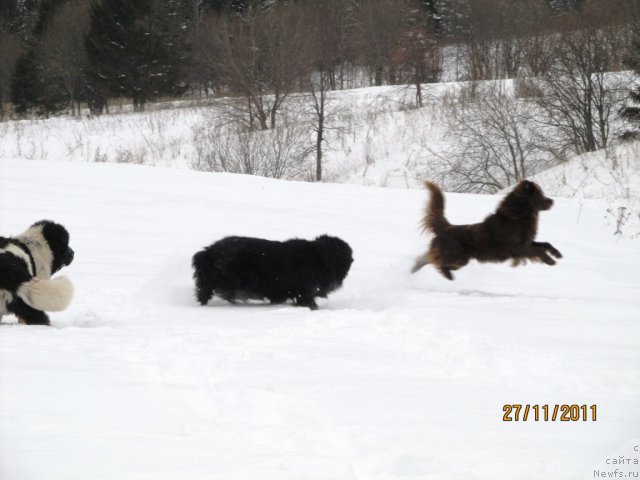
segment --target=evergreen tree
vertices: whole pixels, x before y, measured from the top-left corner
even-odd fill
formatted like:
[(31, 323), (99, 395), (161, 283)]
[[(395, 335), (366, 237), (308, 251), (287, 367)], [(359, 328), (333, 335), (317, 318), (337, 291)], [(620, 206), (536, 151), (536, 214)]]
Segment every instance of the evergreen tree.
[(547, 0), (548, 6), (555, 10), (562, 11), (567, 11), (567, 10), (580, 8), (583, 4), (585, 0)]
[(448, 36), (459, 38), (465, 36), (468, 32), (471, 21), (471, 14), (469, 0), (433, 0), (433, 8), (437, 13), (437, 23), (438, 33)]
[(442, 18), (438, 9), (437, 0), (420, 0), (420, 4), (424, 13), (425, 13), (428, 23), (427, 27), (439, 34), (442, 33)]
[(11, 80), (11, 92), (10, 97), (16, 113), (23, 114), (35, 106), (37, 102), (37, 86), (35, 80), (35, 64), (33, 50), (20, 56), (16, 62), (15, 68)]
[(38, 17), (40, 0), (0, 0), (0, 31), (11, 33), (16, 35), (23, 40), (28, 39), (32, 32), (32, 28)]
[(223, 11), (229, 11), (239, 13), (243, 12), (247, 7), (254, 6), (261, 6), (265, 4), (269, 4), (274, 3), (273, 0), (204, 0), (205, 5), (212, 10), (219, 13)]
[[(42, 0), (38, 9), (37, 20), (25, 52), (20, 56), (16, 62), (11, 80), (11, 101), (17, 114), (24, 114), (31, 110), (43, 115), (53, 113), (62, 109), (66, 103), (65, 95), (56, 83), (55, 79), (49, 78), (39, 55), (43, 47), (41, 39), (56, 11), (66, 0)], [(17, 6), (24, 9), (24, 5)]]
[(90, 78), (113, 95), (127, 97), (132, 99), (135, 110), (143, 109), (146, 102), (164, 95), (171, 96), (183, 93), (186, 88), (183, 76), (183, 72), (187, 50), (185, 34), (186, 26), (178, 14), (180, 5), (179, 0), (104, 0), (93, 3), (91, 10), (91, 23), (89, 32), (84, 39), (90, 65), (89, 70)]

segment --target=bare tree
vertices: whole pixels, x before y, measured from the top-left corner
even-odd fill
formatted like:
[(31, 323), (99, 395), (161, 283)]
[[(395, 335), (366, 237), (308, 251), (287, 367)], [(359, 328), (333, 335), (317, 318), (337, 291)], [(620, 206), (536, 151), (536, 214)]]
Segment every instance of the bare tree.
[(628, 81), (620, 75), (610, 74), (621, 68), (623, 54), (629, 39), (628, 33), (618, 24), (602, 25), (603, 10), (595, 9), (590, 12), (567, 16), (565, 28), (555, 37), (552, 51), (554, 61), (545, 74), (541, 76), (542, 95), (537, 98), (543, 114), (538, 121), (545, 127), (550, 149), (558, 158), (563, 158), (569, 153), (591, 152), (608, 146), (615, 127), (613, 120), (625, 96), (624, 88)]
[(397, 84), (397, 70), (389, 63), (403, 30), (407, 27), (407, 18), (408, 2), (404, 0), (364, 0), (360, 3), (357, 15), (357, 49), (360, 54), (362, 63), (368, 68), (372, 85), (381, 86), (386, 78), (389, 84)]
[(466, 14), (455, 22), (454, 29), (462, 53), (461, 58), (464, 64), (462, 69), (466, 74), (464, 78), (475, 81), (515, 77), (521, 67), (529, 61), (533, 63), (532, 70), (543, 67), (542, 62), (544, 51), (540, 50), (541, 40), (547, 36), (549, 16), (548, 7), (538, 0), (522, 0), (515, 2), (508, 0), (476, 0), (465, 2)]
[(196, 156), (191, 166), (197, 170), (248, 174), (276, 178), (307, 180), (311, 177), (307, 160), (310, 149), (302, 125), (294, 121), (270, 130), (259, 131), (251, 130), (239, 125), (214, 128), (209, 124), (193, 129), (196, 146)]
[(264, 129), (275, 128), (277, 115), (288, 95), (294, 91), (298, 85), (301, 75), (306, 69), (307, 60), (301, 47), (304, 43), (303, 17), (298, 6), (285, 3), (271, 5), (264, 7), (248, 7), (242, 14), (232, 13), (224, 13), (220, 15), (211, 15), (205, 20), (206, 24), (200, 29), (203, 35), (210, 35), (209, 40), (202, 39), (200, 59), (205, 65), (209, 66), (232, 93), (236, 93), (244, 98), (244, 102), (237, 104), (242, 105), (246, 122), (251, 129)]
[(435, 32), (428, 28), (425, 19), (421, 26), (405, 29), (402, 33), (397, 46), (390, 59), (390, 65), (399, 71), (402, 81), (415, 86), (416, 96), (416, 106), (419, 108), (423, 106), (422, 84), (439, 82), (441, 76), (443, 59), (442, 46)]
[(447, 136), (450, 140), (448, 149), (438, 152), (430, 151), (432, 158), (430, 176), (440, 176), (441, 182), (453, 190), (465, 192), (492, 193), (502, 189), (536, 172), (549, 164), (548, 159), (542, 153), (535, 142), (535, 137), (530, 127), (534, 113), (529, 103), (515, 98), (512, 94), (496, 87), (486, 87), (475, 94), (475, 102), (464, 101), (451, 106), (447, 123)]
[(315, 152), (315, 181), (321, 181), (323, 177), (323, 169), (324, 147), (326, 140), (327, 126), (330, 119), (338, 114), (339, 108), (329, 100), (331, 80), (331, 75), (329, 71), (321, 70), (311, 76), (308, 82), (307, 93), (308, 101), (311, 111), (311, 121), (312, 129), (315, 134), (314, 148)]
[(333, 90), (344, 87), (346, 69), (353, 56), (353, 44), (352, 44), (355, 2), (342, 0), (308, 0), (302, 5), (305, 16), (305, 47), (313, 61), (313, 67), (319, 71), (323, 71), (328, 74), (329, 88)]
[(327, 124), (331, 117), (335, 116), (338, 110), (336, 105), (330, 102), (330, 91), (337, 89), (337, 78), (343, 81), (344, 66), (347, 59), (347, 20), (351, 13), (351, 4), (342, 0), (310, 0), (306, 2), (305, 19), (307, 33), (305, 45), (301, 45), (310, 61), (307, 67), (306, 77), (302, 85), (305, 92), (305, 107), (311, 111), (306, 113), (311, 120), (311, 127), (315, 135), (314, 147), (316, 160), (315, 171), (315, 181), (321, 181), (323, 170), (323, 148), (326, 141)]

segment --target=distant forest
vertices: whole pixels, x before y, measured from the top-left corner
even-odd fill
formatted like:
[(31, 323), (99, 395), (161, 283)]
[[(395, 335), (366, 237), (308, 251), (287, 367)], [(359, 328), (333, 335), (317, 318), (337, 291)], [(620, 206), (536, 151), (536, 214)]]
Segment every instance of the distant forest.
[[(613, 71), (625, 68), (625, 61), (640, 44), (637, 40), (640, 21), (640, 0), (9, 0), (0, 0), (0, 110), (0, 116), (49, 115), (62, 111), (78, 115), (85, 107), (95, 114), (106, 112), (114, 99), (128, 99), (136, 110), (142, 110), (149, 101), (222, 95), (243, 97), (251, 108), (253, 125), (261, 129), (273, 128), (279, 103), (292, 92), (335, 90), (370, 85), (419, 84), (442, 81), (443, 70), (455, 71), (455, 80), (483, 80), (545, 75), (570, 42), (582, 35), (578, 43), (588, 49), (590, 40), (596, 42), (607, 63), (594, 67)], [(270, 108), (264, 108), (264, 96), (270, 96)], [(575, 50), (572, 58), (579, 62), (580, 52)]]

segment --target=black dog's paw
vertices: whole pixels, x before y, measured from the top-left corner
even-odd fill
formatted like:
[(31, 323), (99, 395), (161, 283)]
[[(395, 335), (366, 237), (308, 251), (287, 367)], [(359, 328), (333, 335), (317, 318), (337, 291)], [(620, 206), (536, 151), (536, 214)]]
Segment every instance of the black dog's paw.
[(294, 299), (294, 304), (297, 306), (303, 307), (307, 307), (311, 310), (318, 310), (318, 306), (313, 297), (312, 297), (299, 296)]

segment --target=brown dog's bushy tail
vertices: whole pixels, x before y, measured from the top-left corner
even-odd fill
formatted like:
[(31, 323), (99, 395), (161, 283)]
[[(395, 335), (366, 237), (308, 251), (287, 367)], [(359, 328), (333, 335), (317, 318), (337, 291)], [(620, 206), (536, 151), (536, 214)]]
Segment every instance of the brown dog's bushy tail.
[(426, 188), (430, 191), (430, 198), (426, 207), (424, 216), (422, 222), (422, 228), (439, 235), (444, 229), (450, 225), (446, 218), (444, 216), (444, 197), (442, 192), (438, 186), (428, 180), (424, 182)]

